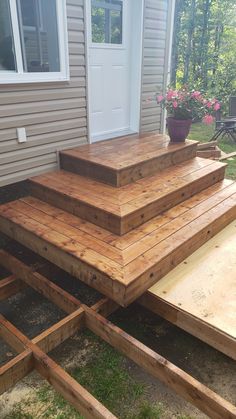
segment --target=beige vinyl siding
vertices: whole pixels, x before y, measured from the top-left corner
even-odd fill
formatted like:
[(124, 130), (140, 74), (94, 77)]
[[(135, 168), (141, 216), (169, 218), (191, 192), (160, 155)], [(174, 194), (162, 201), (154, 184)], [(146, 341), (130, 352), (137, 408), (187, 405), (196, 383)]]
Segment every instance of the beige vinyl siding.
[[(69, 48), (70, 82), (57, 82), (9, 85), (0, 85), (0, 186), (16, 182), (41, 173), (56, 169), (58, 165), (58, 150), (75, 147), (87, 141), (86, 89), (85, 48), (84, 17), (84, 0), (67, 0), (67, 13)], [(25, 126), (27, 134), (27, 142), (21, 144), (17, 143), (16, 128)]]
[(152, 131), (161, 129), (161, 110), (157, 105), (154, 96), (156, 92), (162, 92), (166, 81), (166, 76), (165, 71), (166, 65), (166, 61), (168, 57), (168, 40), (167, 31), (169, 30), (168, 25), (168, 15), (170, 12), (171, 4), (171, 0), (145, 0), (144, 21), (143, 50), (142, 76), (141, 97), (141, 117), (140, 126), (142, 132)]

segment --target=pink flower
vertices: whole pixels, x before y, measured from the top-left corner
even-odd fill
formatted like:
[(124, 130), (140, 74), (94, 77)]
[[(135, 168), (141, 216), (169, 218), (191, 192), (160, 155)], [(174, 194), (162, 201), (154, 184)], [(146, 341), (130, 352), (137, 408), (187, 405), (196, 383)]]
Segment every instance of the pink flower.
[(177, 101), (174, 101), (173, 103), (173, 107), (176, 108), (178, 107), (178, 105)]
[(177, 93), (173, 90), (169, 90), (167, 93), (167, 97), (166, 95), (167, 100), (171, 100), (175, 95)]
[(160, 103), (164, 98), (164, 96), (162, 95), (158, 95), (157, 98), (157, 102)]
[(198, 91), (194, 91), (191, 96), (193, 97), (191, 98), (196, 98), (197, 99), (201, 96), (201, 92)]
[(212, 124), (214, 120), (213, 116), (208, 114), (203, 117), (203, 122), (208, 125)]
[(208, 101), (210, 102), (207, 102), (206, 106), (208, 107), (206, 108), (211, 108), (212, 106), (212, 102)]
[(215, 111), (219, 110), (221, 107), (219, 102), (216, 102), (214, 108)]

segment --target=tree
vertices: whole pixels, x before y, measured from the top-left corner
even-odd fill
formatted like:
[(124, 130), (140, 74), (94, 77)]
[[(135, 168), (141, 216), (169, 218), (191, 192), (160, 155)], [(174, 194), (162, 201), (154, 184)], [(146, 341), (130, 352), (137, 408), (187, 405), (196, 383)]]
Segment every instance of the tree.
[(171, 82), (173, 86), (178, 86), (186, 83), (193, 88), (205, 91), (226, 101), (230, 94), (236, 94), (236, 4), (235, 0), (176, 0), (174, 37), (172, 55), (172, 59)]

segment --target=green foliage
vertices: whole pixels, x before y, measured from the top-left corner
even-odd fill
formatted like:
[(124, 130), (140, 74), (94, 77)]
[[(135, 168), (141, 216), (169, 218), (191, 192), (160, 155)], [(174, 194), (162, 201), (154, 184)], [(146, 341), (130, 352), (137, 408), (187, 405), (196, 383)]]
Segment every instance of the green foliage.
[(133, 415), (127, 418), (128, 419), (160, 419), (162, 418), (163, 410), (163, 406), (160, 404), (152, 404), (145, 402), (140, 406), (139, 412), (137, 412)]
[[(188, 84), (190, 88), (197, 89), (216, 97), (225, 104), (227, 104), (229, 95), (236, 94), (236, 79), (235, 75), (236, 61), (236, 5), (235, 0), (177, 0), (176, 6), (175, 27), (172, 60), (172, 69), (171, 76), (173, 85), (178, 87), (184, 83)], [(229, 110), (225, 108), (226, 113)]]
[(91, 360), (87, 365), (77, 369), (73, 372), (73, 376), (81, 385), (85, 387), (99, 400), (109, 409), (118, 414), (121, 406), (132, 404), (143, 392), (143, 386), (132, 379), (123, 364), (124, 362), (124, 358), (108, 345), (104, 344), (102, 351), (99, 355)]

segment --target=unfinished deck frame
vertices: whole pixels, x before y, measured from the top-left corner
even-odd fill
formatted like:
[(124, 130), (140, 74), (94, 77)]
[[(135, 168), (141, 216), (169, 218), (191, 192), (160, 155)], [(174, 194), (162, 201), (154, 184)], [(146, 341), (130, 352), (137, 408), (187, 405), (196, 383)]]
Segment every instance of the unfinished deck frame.
[(114, 418), (115, 416), (109, 411), (46, 354), (55, 348), (85, 326), (116, 349), (174, 390), (178, 394), (212, 418), (221, 419), (229, 419), (236, 418), (236, 407), (199, 382), (179, 368), (110, 322), (105, 318), (119, 306), (108, 299), (102, 299), (91, 308), (83, 304), (77, 299), (37, 272), (37, 268), (29, 267), (13, 256), (1, 250), (0, 255), (0, 264), (12, 274), (10, 276), (0, 281), (0, 301), (13, 295), (28, 286), (40, 293), (67, 313), (67, 316), (31, 340), (21, 333), (17, 328), (0, 314), (0, 335), (18, 354), (17, 356), (0, 368), (0, 394), (7, 390), (35, 369), (70, 403), (87, 418)]

